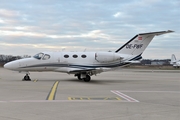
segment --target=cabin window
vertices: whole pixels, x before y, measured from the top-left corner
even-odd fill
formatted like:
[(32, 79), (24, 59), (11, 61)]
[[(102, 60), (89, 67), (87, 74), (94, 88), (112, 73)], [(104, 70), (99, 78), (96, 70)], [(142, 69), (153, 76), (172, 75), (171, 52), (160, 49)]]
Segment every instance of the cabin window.
[(64, 58), (69, 58), (69, 55), (64, 55)]
[(73, 58), (77, 58), (78, 56), (77, 55), (73, 55)]
[(50, 58), (50, 55), (46, 54), (45, 54), (43, 58), (42, 59), (42, 60), (46, 60)]
[(42, 58), (44, 54), (43, 53), (39, 53), (33, 56), (33, 57), (40, 60)]
[(88, 56), (84, 55), (81, 55), (82, 58), (86, 58)]

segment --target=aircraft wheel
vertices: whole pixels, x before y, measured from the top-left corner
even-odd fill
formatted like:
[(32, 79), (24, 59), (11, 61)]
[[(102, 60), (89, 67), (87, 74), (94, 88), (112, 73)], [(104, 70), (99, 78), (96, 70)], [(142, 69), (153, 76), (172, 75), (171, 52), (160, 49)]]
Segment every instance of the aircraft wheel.
[(30, 77), (27, 75), (25, 75), (23, 80), (21, 81), (31, 81)]
[(80, 74), (76, 77), (80, 80), (82, 80), (82, 77), (81, 79)]
[(89, 82), (91, 79), (92, 78), (88, 75), (86, 75), (86, 78), (82, 79), (86, 82)]
[(80, 80), (82, 80), (81, 75), (82, 74), (75, 74), (75, 78), (76, 77)]

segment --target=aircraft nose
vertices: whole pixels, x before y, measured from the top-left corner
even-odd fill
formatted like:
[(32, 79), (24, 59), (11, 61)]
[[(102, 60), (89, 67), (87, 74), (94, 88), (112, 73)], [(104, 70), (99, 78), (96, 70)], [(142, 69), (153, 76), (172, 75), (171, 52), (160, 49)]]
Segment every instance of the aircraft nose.
[(12, 67), (10, 63), (6, 63), (4, 66), (4, 68), (8, 69), (12, 69), (10, 68)]
[(6, 63), (4, 66), (4, 68), (8, 69), (13, 70), (16, 68), (16, 64), (12, 63), (14, 62), (8, 62), (10, 63)]

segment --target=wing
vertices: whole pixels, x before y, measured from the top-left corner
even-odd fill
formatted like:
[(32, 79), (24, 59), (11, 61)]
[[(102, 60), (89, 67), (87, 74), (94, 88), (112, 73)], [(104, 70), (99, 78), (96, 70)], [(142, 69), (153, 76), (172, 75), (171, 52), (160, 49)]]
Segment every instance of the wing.
[(99, 73), (111, 70), (111, 68), (103, 68), (105, 67), (97, 68), (91, 68), (87, 67), (81, 68), (74, 68), (66, 67), (62, 67), (55, 70), (57, 72), (62, 72), (70, 74), (84, 73), (85, 72), (91, 74), (89, 75), (99, 74)]

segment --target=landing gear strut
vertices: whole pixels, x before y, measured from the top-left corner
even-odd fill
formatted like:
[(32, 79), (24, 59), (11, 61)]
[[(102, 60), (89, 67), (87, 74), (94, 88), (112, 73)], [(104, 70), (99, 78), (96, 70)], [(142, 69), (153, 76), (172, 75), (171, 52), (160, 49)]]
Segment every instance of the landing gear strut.
[(84, 80), (85, 82), (89, 82), (91, 79), (90, 75), (86, 74), (75, 74), (76, 77), (80, 80)]
[(31, 80), (28, 74), (26, 74), (22, 80), (23, 81), (31, 81)]

